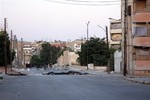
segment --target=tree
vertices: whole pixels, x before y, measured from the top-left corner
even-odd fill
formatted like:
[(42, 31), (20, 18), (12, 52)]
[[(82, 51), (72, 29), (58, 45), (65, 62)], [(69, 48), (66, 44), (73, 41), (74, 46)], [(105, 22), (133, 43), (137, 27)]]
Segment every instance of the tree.
[[(0, 31), (0, 66), (4, 66), (5, 64), (5, 44), (4, 46), (5, 36), (4, 31)], [(9, 38), (7, 33), (6, 36), (6, 53), (7, 55), (6, 60), (6, 64), (10, 64), (12, 60), (13, 61), (15, 57), (15, 51), (10, 51), (10, 43)], [(12, 59), (13, 60), (10, 59), (11, 57)], [(11, 53), (12, 53), (13, 54), (11, 54)], [(11, 56), (12, 55), (12, 58)]]
[(50, 64), (54, 64), (57, 62), (58, 54), (58, 53), (60, 50), (61, 49), (54, 46), (51, 46), (50, 44), (46, 42), (47, 43), (43, 43), (42, 46), (42, 50), (40, 52), (40, 57), (43, 64), (44, 65)]
[(85, 43), (81, 45), (81, 52), (78, 52), (79, 56), (78, 60), (80, 64), (80, 65), (84, 65), (85, 66), (90, 63), (92, 63), (97, 66), (100, 65), (107, 65), (108, 61), (108, 57), (106, 56), (108, 56), (107, 45), (105, 39), (106, 38), (99, 39), (101, 38), (91, 37), (90, 40), (86, 41)]
[(41, 60), (38, 56), (39, 55), (33, 55), (30, 61), (30, 63), (33, 67), (34, 66), (40, 67), (41, 63), (42, 65)]

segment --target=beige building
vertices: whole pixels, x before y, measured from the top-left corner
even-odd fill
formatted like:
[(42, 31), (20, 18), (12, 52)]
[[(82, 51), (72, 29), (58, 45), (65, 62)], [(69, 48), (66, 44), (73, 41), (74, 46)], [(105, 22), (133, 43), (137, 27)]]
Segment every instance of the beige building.
[(122, 0), (122, 15), (123, 33), (123, 66), (126, 71), (127, 69), (127, 74), (135, 76), (149, 76), (150, 74), (150, 0)]
[(117, 49), (118, 49), (122, 48), (119, 46), (121, 46), (122, 34), (122, 27), (121, 20), (119, 20), (111, 19), (110, 22), (110, 36), (109, 34), (110, 38), (110, 42), (109, 40), (110, 47)]
[(30, 62), (32, 55), (32, 46), (31, 42), (23, 42), (23, 62), (24, 64), (22, 65), (27, 66), (25, 65), (30, 64)]
[(17, 43), (17, 50), (16, 54), (17, 52), (16, 60), (17, 61), (15, 61), (17, 66), (22, 67), (28, 67), (26, 65), (30, 64), (31, 57), (34, 55), (38, 55), (39, 56), (40, 55), (41, 45), (43, 42), (44, 41), (39, 41), (31, 42), (23, 41), (22, 38), (20, 42), (19, 40)]
[(17, 61), (17, 66), (19, 67), (23, 67), (23, 43), (22, 38), (20, 42), (19, 40), (17, 43), (17, 53), (16, 51), (17, 57), (16, 56)]
[(70, 48), (75, 52), (81, 51), (81, 46), (83, 42), (84, 44), (86, 40), (84, 39), (76, 39), (76, 40), (69, 42), (66, 43), (66, 47), (69, 47)]
[(77, 59), (79, 57), (77, 53), (76, 55), (76, 52), (81, 51), (81, 47), (82, 43), (83, 43), (87, 40), (81, 39), (77, 39), (73, 41), (66, 42), (65, 45), (65, 46), (69, 49), (65, 51), (64, 50), (63, 55), (61, 55), (58, 59), (58, 65), (62, 66), (69, 65), (77, 65), (78, 64)]
[(79, 58), (78, 54), (77, 54), (74, 52), (70, 52), (67, 50), (63, 52), (63, 56), (62, 54), (58, 59), (58, 65), (62, 66), (69, 65), (77, 65), (78, 64), (77, 61), (78, 56)]

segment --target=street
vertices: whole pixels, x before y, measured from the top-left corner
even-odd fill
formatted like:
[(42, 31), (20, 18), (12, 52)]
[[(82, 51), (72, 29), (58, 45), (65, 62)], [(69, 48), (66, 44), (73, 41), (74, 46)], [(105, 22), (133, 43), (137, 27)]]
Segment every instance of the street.
[(150, 98), (149, 92), (150, 90), (150, 86), (148, 85), (144, 85), (135, 83), (125, 80), (121, 77), (120, 76), (102, 75), (29, 75), (25, 76), (8, 76), (4, 78), (1, 82), (0, 87), (0, 100), (149, 100)]

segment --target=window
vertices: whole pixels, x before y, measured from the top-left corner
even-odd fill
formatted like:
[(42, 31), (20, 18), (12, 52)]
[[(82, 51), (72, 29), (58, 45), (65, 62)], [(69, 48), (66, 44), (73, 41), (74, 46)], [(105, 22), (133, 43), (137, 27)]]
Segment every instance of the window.
[(138, 51), (138, 55), (141, 56), (146, 56), (150, 55), (150, 51), (145, 49), (139, 49)]
[(150, 48), (135, 48), (135, 53), (133, 54), (133, 58), (136, 60), (149, 60), (150, 58)]
[(121, 29), (122, 28), (121, 25), (122, 27), (121, 23), (112, 23), (111, 25), (111, 29)]
[(138, 37), (139, 36), (147, 36), (148, 31), (146, 26), (140, 26), (138, 27), (134, 27), (133, 30), (133, 35)]

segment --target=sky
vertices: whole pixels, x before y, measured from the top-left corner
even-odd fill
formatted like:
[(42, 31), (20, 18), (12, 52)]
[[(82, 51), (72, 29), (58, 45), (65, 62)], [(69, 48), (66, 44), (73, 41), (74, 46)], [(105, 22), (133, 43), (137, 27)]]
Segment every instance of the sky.
[(13, 35), (16, 35), (18, 40), (22, 39), (26, 41), (33, 41), (37, 40), (52, 41), (57, 40), (68, 41), (83, 38), (87, 36), (87, 22), (90, 21), (89, 26), (89, 37), (98, 37), (102, 38), (105, 37), (105, 31), (97, 26), (98, 25), (99, 25), (104, 28), (107, 26), (109, 27), (109, 18), (120, 19), (121, 13), (120, 15), (121, 11), (120, 4), (117, 3), (117, 6), (115, 1), (121, 1), (119, 0), (0, 0), (0, 27), (4, 27), (3, 22), (4, 24), (4, 18), (7, 18), (7, 30), (9, 34), (11, 29), (13, 31)]

